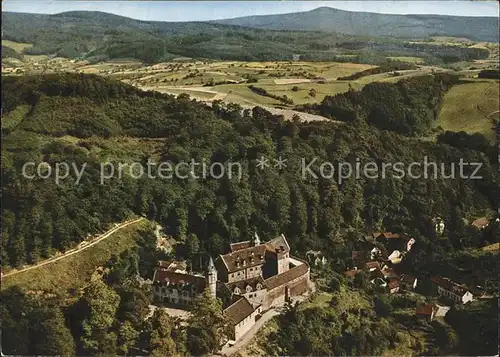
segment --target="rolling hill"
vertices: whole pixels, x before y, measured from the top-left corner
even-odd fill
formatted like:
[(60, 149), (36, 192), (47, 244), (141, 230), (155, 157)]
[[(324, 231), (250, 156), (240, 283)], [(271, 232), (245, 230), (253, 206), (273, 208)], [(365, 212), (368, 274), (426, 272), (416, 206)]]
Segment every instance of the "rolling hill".
[(433, 36), (443, 36), (464, 37), (474, 40), (481, 41), (498, 42), (499, 38), (498, 31), (498, 17), (470, 17), (427, 15), (395, 15), (361, 12), (350, 12), (327, 7), (321, 7), (310, 11), (286, 14), (272, 15), (252, 16), (221, 20), (215, 22), (220, 24), (244, 26), (264, 29), (285, 30), (330, 31), (351, 35), (364, 36), (377, 36), (407, 38), (423, 38)]
[[(357, 59), (361, 63), (376, 64), (377, 59), (393, 56), (425, 56), (432, 63), (488, 58), (489, 51), (485, 49), (420, 43), (416, 44), (396, 37), (424, 37), (430, 35), (455, 35), (486, 40), (494, 40), (496, 35), (496, 24), (490, 18), (470, 19), (470, 25), (448, 26), (455, 18), (445, 23), (427, 21), (425, 27), (420, 20), (414, 21), (412, 26), (400, 19), (407, 19), (401, 16), (354, 13), (348, 18), (337, 21), (343, 15), (332, 9), (327, 10), (323, 8), (312, 12), (287, 15), (274, 15), (264, 21), (238, 19), (215, 22), (173, 22), (143, 21), (101, 12), (75, 11), (51, 15), (7, 12), (2, 13), (2, 40), (33, 45), (22, 50), (25, 55), (54, 55), (59, 57), (88, 59), (92, 62), (120, 58), (133, 58), (149, 63), (156, 63), (180, 57), (251, 61), (266, 61), (291, 60), (294, 54), (301, 53), (301, 60), (324, 61), (338, 61), (341, 55), (347, 54), (369, 58), (365, 60)], [(419, 33), (415, 28), (420, 26), (428, 32)], [(388, 16), (386, 21), (377, 20), (379, 16)], [(356, 35), (341, 34), (341, 32), (352, 33)], [(392, 36), (384, 38), (375, 36)]]

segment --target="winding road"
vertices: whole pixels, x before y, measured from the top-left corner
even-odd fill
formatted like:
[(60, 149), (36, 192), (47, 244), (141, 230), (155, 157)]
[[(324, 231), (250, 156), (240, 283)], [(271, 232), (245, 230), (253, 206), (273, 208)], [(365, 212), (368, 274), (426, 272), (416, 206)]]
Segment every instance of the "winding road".
[(145, 218), (141, 217), (136, 219), (125, 221), (119, 224), (114, 227), (96, 238), (87, 244), (81, 244), (85, 242), (83, 242), (76, 248), (69, 250), (63, 254), (48, 259), (34, 265), (29, 266), (25, 268), (18, 270), (14, 270), (9, 272), (2, 275), (2, 279), (6, 277), (14, 275), (23, 272), (38, 268), (45, 265), (53, 263), (59, 260), (70, 256), (89, 248), (107, 238), (117, 231), (135, 223), (142, 221)]

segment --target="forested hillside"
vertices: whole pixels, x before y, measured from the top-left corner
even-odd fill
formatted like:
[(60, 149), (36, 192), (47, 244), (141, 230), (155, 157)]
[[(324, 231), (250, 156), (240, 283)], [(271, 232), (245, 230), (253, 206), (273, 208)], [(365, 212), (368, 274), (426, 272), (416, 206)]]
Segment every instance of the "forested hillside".
[[(400, 134), (399, 126), (376, 129), (369, 117), (351, 118), (349, 112), (335, 114), (336, 119), (349, 122), (342, 126), (327, 122), (305, 123), (285, 121), (260, 108), (242, 111), (238, 106), (214, 103), (213, 108), (190, 100), (183, 95), (177, 98), (152, 92), (142, 92), (124, 84), (95, 76), (66, 74), (32, 77), (4, 78), (2, 85), (2, 104), (7, 120), (2, 121), (2, 159), (3, 204), (2, 209), (2, 265), (17, 266), (49, 256), (53, 249), (65, 250), (89, 234), (99, 232), (107, 223), (121, 221), (133, 213), (145, 215), (162, 223), (175, 238), (187, 243), (189, 256), (202, 252), (221, 253), (228, 243), (250, 236), (256, 231), (266, 236), (286, 234), (294, 248), (300, 252), (312, 247), (331, 247), (331, 243), (341, 238), (346, 228), (362, 231), (366, 228), (404, 230), (425, 236), (429, 235), (428, 220), (436, 214), (443, 216), (448, 225), (494, 205), (498, 192), (498, 172), (494, 166), (494, 157), (475, 148), (420, 141)], [(482, 180), (450, 179), (439, 178), (430, 180), (388, 177), (384, 179), (354, 178), (338, 183), (333, 178), (303, 179), (300, 173), (301, 159), (319, 161), (311, 167), (316, 173), (320, 162), (353, 162), (357, 157), (363, 162), (422, 162), (425, 155), (431, 161), (457, 164), (461, 157), (467, 162), (482, 162)], [(104, 162), (146, 162), (149, 157), (175, 163), (194, 159), (200, 162), (240, 162), (243, 170), (242, 180), (231, 178), (197, 180), (175, 179), (134, 179), (128, 175), (99, 183), (99, 163)], [(21, 167), (28, 161), (54, 163), (63, 161), (80, 166), (86, 161), (87, 167), (78, 184), (74, 174), (56, 185), (53, 179), (27, 179), (22, 177)], [(358, 102), (362, 113), (367, 102), (372, 112), (392, 110), (388, 103), (397, 103), (400, 93), (389, 89), (382, 101)], [(256, 159), (263, 155), (270, 159), (282, 156), (288, 159), (289, 168), (281, 172), (275, 169), (262, 171), (256, 167)], [(406, 82), (408, 92), (419, 89), (411, 82)], [(458, 232), (457, 242), (450, 242), (458, 247), (464, 244)], [(406, 119), (393, 112), (393, 121)], [(480, 242), (467, 241), (466, 245), (475, 246)], [(469, 175), (473, 169), (465, 167)]]
[[(25, 49), (24, 54), (38, 55), (43, 54), (100, 61), (112, 58), (133, 58), (149, 63), (155, 63), (182, 57), (251, 61), (291, 60), (294, 54), (300, 54), (302, 60), (321, 61), (341, 60), (341, 55), (346, 53), (351, 56), (349, 60), (376, 63), (385, 60), (385, 56), (424, 56), (428, 63), (439, 63), (486, 58), (489, 52), (485, 49), (431, 44), (412, 44), (396, 38), (377, 38), (370, 34), (359, 37), (338, 33), (281, 29), (277, 30), (251, 28), (208, 22), (164, 22), (142, 21), (100, 12), (75, 11), (52, 15), (2, 12), (2, 39), (34, 45)], [(469, 29), (465, 32), (475, 33), (474, 29)]]
[(360, 91), (353, 91), (325, 97), (321, 103), (316, 105), (305, 105), (302, 109), (320, 114), (336, 120), (347, 121), (353, 121), (359, 118), (381, 129), (393, 130), (402, 134), (424, 134), (430, 130), (432, 122), (436, 120), (444, 94), (454, 83), (458, 83), (458, 77), (447, 73), (405, 79), (395, 83), (386, 83), (376, 82), (368, 84)]

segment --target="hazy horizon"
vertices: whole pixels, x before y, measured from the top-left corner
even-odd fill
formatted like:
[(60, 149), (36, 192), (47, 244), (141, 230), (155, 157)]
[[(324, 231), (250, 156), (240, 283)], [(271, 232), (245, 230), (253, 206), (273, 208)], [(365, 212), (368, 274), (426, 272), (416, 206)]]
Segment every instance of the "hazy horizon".
[(4, 0), (2, 6), (2, 12), (17, 12), (47, 14), (55, 14), (70, 11), (101, 11), (140, 20), (153, 21), (171, 21), (175, 22), (220, 20), (245, 16), (282, 14), (289, 13), (310, 11), (320, 7), (327, 7), (347, 11), (407, 15), (438, 15), (484, 17), (499, 17), (499, 6), (497, 1), (346, 1), (204, 1), (102, 1), (95, 2), (63, 1), (34, 1)]

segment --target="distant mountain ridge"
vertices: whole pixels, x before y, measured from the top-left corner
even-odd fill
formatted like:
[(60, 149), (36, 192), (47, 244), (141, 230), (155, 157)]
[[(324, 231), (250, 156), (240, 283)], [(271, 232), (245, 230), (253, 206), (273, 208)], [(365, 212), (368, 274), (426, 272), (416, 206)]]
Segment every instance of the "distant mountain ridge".
[[(33, 44), (23, 49), (22, 54), (33, 55), (47, 55), (88, 60), (92, 63), (118, 58), (134, 58), (147, 63), (155, 63), (167, 61), (180, 57), (246, 61), (272, 61), (292, 59), (294, 54), (300, 54), (303, 61), (343, 61), (343, 54), (350, 54), (349, 61), (374, 64), (385, 63), (388, 56), (415, 56), (425, 58), (428, 63), (434, 64), (487, 58), (489, 51), (483, 48), (468, 48), (443, 44), (414, 44), (404, 39), (396, 38), (400, 33), (387, 37), (347, 35), (326, 30), (329, 20), (319, 21), (316, 13), (325, 13), (325, 9), (317, 11), (297, 14), (293, 24), (283, 20), (263, 26), (277, 26), (278, 29), (259, 28), (233, 24), (223, 24), (216, 22), (177, 22), (143, 21), (107, 13), (92, 11), (74, 11), (50, 15), (7, 12), (2, 12), (2, 40)], [(307, 13), (310, 19), (312, 14), (319, 26), (326, 26), (324, 31), (309, 31), (305, 28), (294, 30), (282, 28), (300, 25)], [(389, 18), (386, 28), (402, 28), (397, 16)], [(361, 22), (360, 29), (368, 32), (369, 22)], [(466, 33), (460, 37), (474, 37)]]
[(436, 15), (400, 15), (363, 12), (355, 12), (340, 10), (328, 7), (321, 7), (310, 11), (272, 15), (263, 15), (242, 17), (211, 21), (215, 23), (265, 29), (286, 30), (321, 31), (338, 32), (344, 34), (362, 36), (386, 36), (404, 38), (423, 38), (433, 36), (441, 36), (464, 37), (478, 41), (499, 42), (498, 25), (499, 18), (495, 17), (471, 17)]

